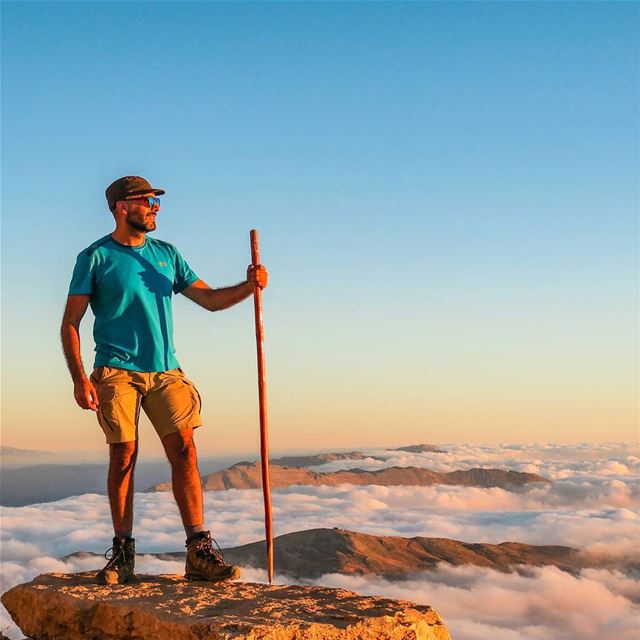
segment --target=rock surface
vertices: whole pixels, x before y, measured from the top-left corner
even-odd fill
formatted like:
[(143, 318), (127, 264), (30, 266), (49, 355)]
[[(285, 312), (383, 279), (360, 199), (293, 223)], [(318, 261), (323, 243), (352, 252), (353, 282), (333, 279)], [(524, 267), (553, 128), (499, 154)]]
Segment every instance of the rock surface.
[[(441, 473), (424, 468), (414, 467), (391, 467), (373, 471), (353, 469), (331, 472), (314, 472), (305, 468), (270, 465), (271, 488), (275, 489), (288, 487), (293, 485), (334, 486), (345, 484), (357, 485), (406, 486), (427, 486), (437, 484), (484, 487), (516, 488), (531, 482), (549, 483), (550, 481), (535, 474), (497, 469), (478, 468)], [(243, 462), (223, 470), (202, 477), (202, 483), (204, 491), (220, 491), (232, 489), (256, 489), (262, 486), (260, 462), (251, 463)], [(164, 482), (151, 487), (146, 491), (171, 491), (171, 482)]]
[(156, 576), (140, 575), (136, 584), (107, 587), (94, 584), (95, 572), (75, 574), (45, 574), (28, 583), (14, 587), (2, 596), (2, 602), (22, 632), (35, 640), (351, 640), (450, 640), (450, 635), (437, 613), (429, 607), (408, 602), (376, 597), (364, 597), (345, 590), (295, 585), (276, 586), (238, 582), (218, 584), (186, 582), (181, 576), (171, 575)]

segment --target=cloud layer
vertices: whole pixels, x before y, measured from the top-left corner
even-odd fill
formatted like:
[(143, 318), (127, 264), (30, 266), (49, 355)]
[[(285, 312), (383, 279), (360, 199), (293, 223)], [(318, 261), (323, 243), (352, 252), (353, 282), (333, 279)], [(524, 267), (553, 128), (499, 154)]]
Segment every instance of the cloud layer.
[[(520, 447), (454, 446), (445, 454), (402, 454), (379, 451), (370, 454), (391, 456), (384, 465), (401, 464), (444, 469), (486, 466), (532, 471), (554, 479), (553, 485), (525, 487), (522, 491), (443, 486), (421, 487), (293, 487), (273, 492), (275, 535), (308, 528), (334, 526), (380, 535), (445, 537), (473, 542), (515, 541), (536, 544), (562, 544), (612, 553), (637, 553), (640, 530), (638, 475), (640, 461), (631, 446), (607, 445), (591, 448), (585, 445), (534, 445)], [(445, 618), (456, 640), (491, 638), (495, 640), (536, 639), (565, 640), (602, 637), (631, 638), (632, 621), (637, 619), (638, 583), (616, 572), (588, 570), (576, 578), (550, 567), (508, 575), (474, 567), (458, 567), (422, 575), (408, 582), (393, 583), (373, 577), (324, 576), (316, 583), (352, 589), (359, 592), (415, 600), (434, 606)], [(106, 497), (88, 493), (56, 502), (2, 509), (2, 591), (44, 572), (89, 570), (102, 566), (100, 559), (77, 559), (65, 564), (56, 558), (82, 549), (101, 553), (111, 545), (112, 530)], [(206, 519), (221, 546), (235, 546), (263, 538), (263, 516), (261, 491), (235, 491), (205, 493)], [(140, 553), (184, 550), (184, 534), (173, 498), (167, 492), (135, 496), (137, 546)], [(139, 572), (180, 573), (182, 564), (142, 557), (137, 564)], [(248, 571), (244, 579), (265, 580), (261, 571)], [(374, 468), (381, 463), (371, 459), (364, 462)], [(3, 609), (2, 629), (9, 624)]]
[[(496, 640), (599, 640), (603, 638), (630, 640), (637, 638), (638, 622), (640, 613), (638, 583), (616, 572), (587, 570), (578, 578), (553, 567), (527, 569), (526, 575), (502, 574), (480, 567), (443, 567), (439, 572), (421, 575), (419, 579), (395, 583), (373, 578), (336, 575), (324, 575), (318, 582), (324, 585), (348, 589), (364, 594), (386, 596), (429, 604), (442, 615), (453, 638), (457, 640), (487, 639)], [(630, 599), (629, 595), (634, 595), (635, 603)]]

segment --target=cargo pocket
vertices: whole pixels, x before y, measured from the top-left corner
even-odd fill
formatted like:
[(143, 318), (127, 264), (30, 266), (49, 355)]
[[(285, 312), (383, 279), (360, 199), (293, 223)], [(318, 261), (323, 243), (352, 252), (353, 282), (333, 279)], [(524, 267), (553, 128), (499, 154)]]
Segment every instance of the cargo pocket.
[(183, 380), (188, 387), (192, 398), (193, 406), (193, 411), (199, 415), (201, 411), (202, 407), (202, 402), (201, 397), (198, 391), (193, 382), (183, 376)]
[(99, 403), (97, 414), (98, 421), (105, 434), (118, 434), (118, 439), (136, 439), (137, 416), (139, 409), (139, 395), (137, 391), (129, 382), (128, 372), (118, 369), (105, 367), (99, 373), (96, 387)]

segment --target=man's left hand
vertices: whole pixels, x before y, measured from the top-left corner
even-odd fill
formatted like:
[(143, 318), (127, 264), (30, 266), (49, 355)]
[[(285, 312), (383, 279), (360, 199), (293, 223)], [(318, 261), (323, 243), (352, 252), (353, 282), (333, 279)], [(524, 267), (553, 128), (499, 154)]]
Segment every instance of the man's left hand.
[(247, 281), (253, 286), (262, 289), (266, 288), (268, 280), (268, 273), (266, 269), (263, 265), (259, 264), (260, 265), (249, 265), (247, 269)]

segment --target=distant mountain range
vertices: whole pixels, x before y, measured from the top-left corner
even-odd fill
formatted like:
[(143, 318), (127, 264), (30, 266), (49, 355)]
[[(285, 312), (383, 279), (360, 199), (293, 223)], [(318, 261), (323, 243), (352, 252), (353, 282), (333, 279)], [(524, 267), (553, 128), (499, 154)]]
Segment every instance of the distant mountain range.
[[(359, 469), (353, 469), (321, 473), (298, 467), (290, 467), (271, 464), (270, 469), (271, 488), (282, 488), (294, 485), (325, 485), (334, 486), (342, 484), (394, 486), (398, 485), (413, 486), (426, 486), (436, 484), (505, 488), (518, 487), (531, 482), (549, 483), (549, 480), (535, 474), (507, 470), (478, 468), (442, 473), (419, 467), (393, 467), (370, 471)], [(260, 463), (241, 462), (223, 470), (202, 477), (204, 491), (219, 491), (233, 489), (253, 489), (261, 487), (261, 470)], [(146, 492), (163, 491), (171, 491), (171, 482), (165, 482), (151, 486)]]
[[(271, 460), (271, 484), (274, 489), (297, 485), (326, 485), (335, 486), (340, 484), (398, 486), (424, 486), (436, 484), (488, 487), (514, 488), (533, 482), (549, 482), (538, 475), (498, 469), (480, 469), (459, 470), (448, 473), (439, 473), (422, 467), (390, 467), (371, 471), (355, 468), (331, 472), (313, 472), (309, 467), (336, 461), (352, 460), (354, 468), (360, 460), (373, 459), (380, 461), (388, 460), (384, 455), (372, 456), (360, 451), (283, 456)], [(26, 450), (3, 446), (0, 450), (2, 461), (0, 468), (0, 503), (4, 506), (17, 506), (60, 499), (73, 495), (106, 492), (106, 464), (92, 464), (41, 464), (58, 453)], [(261, 487), (260, 462), (242, 462), (229, 466), (230, 458), (204, 459), (200, 460), (200, 469), (213, 472), (203, 476), (203, 489), (210, 491), (233, 489), (253, 489)], [(149, 487), (147, 491), (170, 491), (170, 483), (161, 481), (167, 477), (168, 467), (166, 461), (139, 462), (136, 471), (136, 484), (140, 487)], [(386, 450), (393, 451), (443, 453), (436, 445), (418, 444)]]
[(31, 464), (37, 464), (54, 462), (54, 454), (50, 452), (22, 449), (2, 445), (0, 448), (0, 458), (2, 468), (14, 468)]
[[(309, 455), (288, 456), (270, 459), (270, 464), (275, 465), (293, 467), (308, 467), (321, 465), (330, 462), (342, 460), (358, 460), (371, 459), (379, 461), (384, 461), (388, 458), (380, 456), (369, 455), (360, 451), (352, 451), (350, 452), (342, 452), (324, 453)], [(427, 444), (418, 444), (386, 450), (391, 451), (397, 451), (417, 453), (444, 453), (445, 451), (433, 445)], [(243, 462), (237, 464), (250, 464), (250, 462)]]
[[(291, 467), (308, 467), (320, 465), (330, 462), (342, 460), (356, 460), (373, 459), (379, 461), (383, 461), (387, 458), (369, 455), (359, 451), (353, 451), (351, 452), (345, 452), (323, 453), (311, 455), (288, 456), (270, 459), (270, 464), (275, 465)], [(252, 464), (246, 461), (238, 464)]]
[[(106, 494), (107, 464), (34, 464), (28, 466), (13, 468), (3, 459), (0, 468), (0, 505), (14, 507), (59, 500), (70, 496), (91, 493)], [(139, 461), (136, 467), (136, 486), (145, 487), (166, 479), (170, 469), (168, 461)], [(227, 467), (234, 459), (226, 458), (200, 459), (200, 468), (206, 471), (212, 471)]]
[(50, 452), (46, 452), (34, 450), (23, 449), (1, 445), (0, 448), (0, 455), (3, 456), (47, 456), (52, 454)]
[[(0, 446), (0, 506), (20, 506), (63, 499), (69, 496), (90, 493), (104, 494), (106, 490), (106, 470), (107, 450), (85, 451), (40, 451)], [(271, 459), (274, 465), (304, 468), (342, 460), (355, 460), (374, 459), (382, 462), (387, 458), (380, 456), (370, 456), (360, 451), (320, 453), (307, 455), (292, 455)], [(139, 460), (136, 470), (136, 486), (145, 487), (164, 481), (168, 474), (168, 463), (164, 460)], [(211, 458), (205, 455), (199, 455), (200, 468), (206, 473), (226, 468), (238, 458), (228, 456)], [(433, 445), (423, 444), (403, 447), (397, 450), (441, 451)], [(253, 464), (248, 462), (240, 464)]]
[[(553, 566), (575, 574), (585, 568), (604, 568), (617, 569), (629, 574), (640, 572), (639, 558), (595, 556), (569, 546), (520, 544), (515, 542), (504, 542), (500, 544), (468, 543), (444, 538), (377, 536), (340, 529), (321, 528), (295, 532), (276, 537), (274, 541), (274, 561), (277, 572), (287, 574), (295, 579), (316, 579), (322, 575), (330, 573), (353, 575), (365, 575), (374, 574), (390, 580), (405, 579), (418, 572), (435, 570), (440, 563), (453, 566), (470, 565), (484, 567), (502, 572), (521, 571), (526, 567)], [(224, 550), (225, 561), (242, 566), (265, 569), (265, 542), (261, 541)], [(184, 552), (149, 554), (163, 560), (183, 560)], [(94, 556), (101, 560), (103, 555), (79, 552), (62, 558), (62, 560)]]
[(390, 449), (392, 451), (398, 451), (414, 453), (445, 453), (445, 451), (439, 448), (434, 445), (424, 444), (415, 444), (417, 445), (412, 445)]

